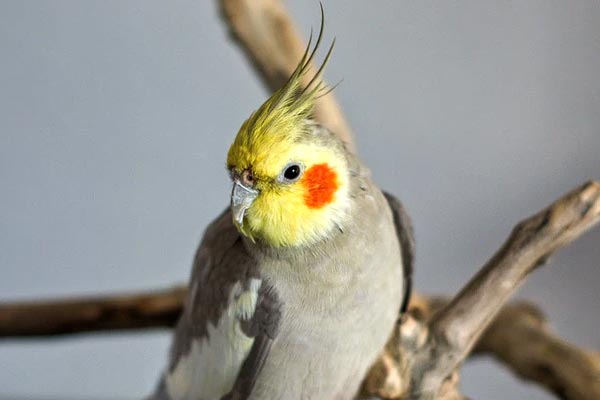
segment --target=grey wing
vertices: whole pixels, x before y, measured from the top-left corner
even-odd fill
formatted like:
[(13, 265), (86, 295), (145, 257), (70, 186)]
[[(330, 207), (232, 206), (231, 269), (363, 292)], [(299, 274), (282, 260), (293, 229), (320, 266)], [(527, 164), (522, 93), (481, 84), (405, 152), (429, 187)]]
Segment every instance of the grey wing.
[[(238, 388), (240, 393), (251, 389), (257, 377), (252, 377), (252, 372), (258, 373), (270, 346), (264, 338), (260, 328), (265, 318), (260, 316), (269, 313), (264, 309), (272, 296), (260, 276), (256, 261), (248, 254), (238, 233), (233, 225), (230, 211), (226, 210), (207, 229), (196, 255), (187, 300), (181, 317), (174, 332), (169, 368), (165, 373), (154, 398), (178, 400), (191, 398), (203, 400), (219, 399)], [(241, 376), (252, 378), (244, 378), (252, 384), (237, 384)]]
[(401, 308), (401, 312), (405, 312), (408, 306), (412, 289), (412, 279), (415, 254), (415, 245), (413, 227), (409, 216), (401, 202), (394, 196), (384, 191), (383, 193), (391, 209), (398, 239), (400, 243), (402, 254), (403, 271), (404, 279), (404, 294)]
[(250, 336), (255, 338), (251, 350), (241, 368), (233, 388), (229, 394), (222, 399), (225, 400), (237, 400), (248, 399), (261, 372), (273, 342), (278, 332), (282, 309), (282, 304), (274, 290), (264, 282), (259, 293), (259, 302), (257, 306), (256, 311), (251, 320), (247, 321), (243, 326), (244, 331)]

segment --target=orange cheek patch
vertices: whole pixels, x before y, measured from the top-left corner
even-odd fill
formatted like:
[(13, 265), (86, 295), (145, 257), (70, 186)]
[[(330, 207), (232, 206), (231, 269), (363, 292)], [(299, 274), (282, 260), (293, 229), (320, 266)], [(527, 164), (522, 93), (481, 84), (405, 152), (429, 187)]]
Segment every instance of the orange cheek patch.
[(321, 208), (333, 201), (334, 195), (338, 188), (337, 174), (326, 164), (317, 164), (308, 169), (305, 173), (302, 179), (302, 183), (306, 189), (304, 200), (305, 204), (310, 208)]

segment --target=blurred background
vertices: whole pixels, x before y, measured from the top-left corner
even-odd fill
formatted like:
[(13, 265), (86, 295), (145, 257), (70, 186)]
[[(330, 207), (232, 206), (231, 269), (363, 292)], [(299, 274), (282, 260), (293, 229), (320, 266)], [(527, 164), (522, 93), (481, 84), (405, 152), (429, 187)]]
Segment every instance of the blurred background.
[[(205, 226), (227, 205), (230, 185), (224, 166), (227, 149), (241, 123), (267, 96), (240, 51), (230, 42), (214, 1), (37, 1), (1, 0), (0, 15), (0, 301), (161, 288), (187, 280), (192, 258)], [(324, 0), (327, 38), (338, 38), (326, 76), (330, 82), (344, 81), (335, 91), (356, 134), (361, 155), (382, 187), (401, 197), (413, 217), (417, 236), (416, 288), (423, 293), (454, 294), (497, 249), (514, 224), (590, 178), (600, 179), (600, 4), (596, 1), (378, 1)], [(151, 391), (165, 363), (170, 336), (167, 330), (142, 333), (86, 335), (52, 340), (0, 340), (0, 399), (134, 399)], [(582, 347), (600, 348), (600, 230), (596, 229), (557, 254), (548, 266), (537, 271), (518, 294), (542, 305), (559, 334)], [(463, 369), (462, 386), (467, 396), (489, 400), (554, 398), (535, 386), (524, 384), (489, 359), (470, 360)], [(320, 22), (317, 0), (287, 2), (300, 30), (306, 34)]]

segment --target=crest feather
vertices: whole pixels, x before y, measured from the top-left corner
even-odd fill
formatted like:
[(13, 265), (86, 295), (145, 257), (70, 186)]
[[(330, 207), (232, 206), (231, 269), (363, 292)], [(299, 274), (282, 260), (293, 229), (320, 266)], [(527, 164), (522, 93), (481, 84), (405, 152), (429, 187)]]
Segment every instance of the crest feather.
[(316, 53), (322, 41), (324, 29), (324, 12), (321, 4), (321, 24), (315, 44), (311, 51), (313, 35), (312, 29), (305, 52), (291, 75), (282, 87), (276, 91), (244, 123), (240, 129), (233, 146), (239, 145), (248, 149), (262, 142), (267, 136), (276, 135), (282, 135), (292, 138), (307, 131), (316, 99), (332, 91), (321, 79), (324, 70), (330, 58), (335, 42), (335, 37), (322, 63), (315, 74), (305, 86), (302, 81), (309, 72)]

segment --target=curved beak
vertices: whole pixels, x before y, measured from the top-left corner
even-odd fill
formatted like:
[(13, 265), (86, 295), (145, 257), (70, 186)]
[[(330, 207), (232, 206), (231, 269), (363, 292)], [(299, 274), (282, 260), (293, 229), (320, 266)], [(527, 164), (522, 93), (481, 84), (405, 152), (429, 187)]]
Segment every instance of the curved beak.
[(231, 196), (231, 208), (233, 220), (235, 225), (241, 233), (249, 237), (251, 237), (245, 230), (243, 225), (245, 214), (248, 209), (259, 194), (258, 190), (245, 186), (237, 180), (234, 180)]

